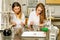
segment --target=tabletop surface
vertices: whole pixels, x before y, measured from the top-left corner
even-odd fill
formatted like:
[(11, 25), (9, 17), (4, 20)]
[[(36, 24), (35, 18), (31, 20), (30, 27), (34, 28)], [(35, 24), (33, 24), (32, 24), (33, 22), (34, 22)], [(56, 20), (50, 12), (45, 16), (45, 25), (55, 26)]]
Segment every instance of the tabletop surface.
[(2, 32), (0, 32), (0, 40), (21, 40), (21, 39), (20, 35), (14, 35), (8, 36), (4, 36)]
[[(12, 34), (11, 36), (4, 36), (2, 31), (1, 33), (0, 31), (0, 40), (21, 40), (23, 36), (24, 38), (26, 34), (24, 33), (30, 33), (31, 34), (32, 33), (34, 34), (33, 37), (35, 34), (34, 33), (40, 34), (38, 33), (42, 34), (41, 33), (45, 35), (44, 32), (23, 32), (21, 36), (20, 35), (16, 35)], [(25, 34), (25, 35), (24, 36), (24, 34)], [(36, 36), (37, 38), (37, 35)], [(41, 36), (42, 36), (42, 35), (41, 34)], [(28, 34), (28, 35), (29, 35), (29, 34)]]

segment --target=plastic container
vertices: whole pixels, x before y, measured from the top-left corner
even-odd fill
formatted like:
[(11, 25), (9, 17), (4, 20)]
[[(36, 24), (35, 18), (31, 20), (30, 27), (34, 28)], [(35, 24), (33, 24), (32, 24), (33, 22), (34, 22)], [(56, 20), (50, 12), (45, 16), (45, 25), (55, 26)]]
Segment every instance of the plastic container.
[(42, 31), (47, 32), (48, 30), (48, 28), (44, 27), (39, 29)]

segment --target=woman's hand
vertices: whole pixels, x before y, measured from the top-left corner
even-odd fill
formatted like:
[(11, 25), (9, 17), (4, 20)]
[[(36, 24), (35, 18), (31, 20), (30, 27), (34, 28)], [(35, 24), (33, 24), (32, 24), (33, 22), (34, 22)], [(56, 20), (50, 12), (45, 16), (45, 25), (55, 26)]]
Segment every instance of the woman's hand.
[(31, 20), (30, 25), (34, 25), (34, 22), (32, 21)]
[(40, 27), (43, 27), (45, 25), (43, 24), (39, 24)]
[(14, 26), (12, 27), (16, 26), (16, 23), (15, 22), (11, 22), (11, 24)]
[(32, 29), (30, 25), (28, 28), (30, 31), (34, 31), (33, 27)]
[(21, 26), (23, 26), (24, 28), (25, 24), (26, 23), (21, 22)]

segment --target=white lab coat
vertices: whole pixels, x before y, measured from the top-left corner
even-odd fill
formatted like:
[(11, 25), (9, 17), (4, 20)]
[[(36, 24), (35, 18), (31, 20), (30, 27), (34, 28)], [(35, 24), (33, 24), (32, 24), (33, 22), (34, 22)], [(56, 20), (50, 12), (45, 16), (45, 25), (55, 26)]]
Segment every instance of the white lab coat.
[(31, 22), (34, 22), (34, 25), (39, 25), (39, 21), (40, 17), (36, 15), (36, 11), (34, 11), (30, 13), (28, 21), (28, 25), (30, 25)]
[(13, 12), (11, 15), (12, 19), (10, 20), (16, 23), (16, 26), (13, 28), (17, 28), (22, 27), (20, 26), (21, 22), (25, 23), (25, 17), (23, 13), (22, 14), (22, 18), (20, 19), (19, 20)]

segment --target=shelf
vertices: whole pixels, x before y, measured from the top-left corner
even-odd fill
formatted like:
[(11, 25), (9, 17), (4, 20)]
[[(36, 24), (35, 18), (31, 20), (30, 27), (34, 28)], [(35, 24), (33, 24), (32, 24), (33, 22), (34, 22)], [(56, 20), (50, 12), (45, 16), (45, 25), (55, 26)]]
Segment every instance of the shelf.
[(56, 4), (54, 5), (59, 4), (60, 4), (60, 0), (46, 0), (46, 4)]
[(50, 20), (57, 22), (55, 21), (60, 21), (60, 18), (54, 18)]

